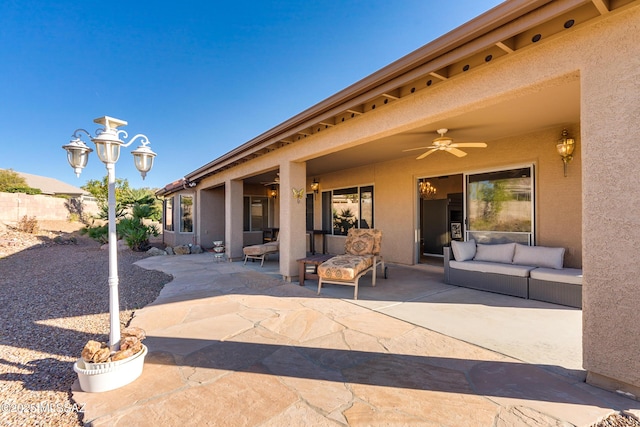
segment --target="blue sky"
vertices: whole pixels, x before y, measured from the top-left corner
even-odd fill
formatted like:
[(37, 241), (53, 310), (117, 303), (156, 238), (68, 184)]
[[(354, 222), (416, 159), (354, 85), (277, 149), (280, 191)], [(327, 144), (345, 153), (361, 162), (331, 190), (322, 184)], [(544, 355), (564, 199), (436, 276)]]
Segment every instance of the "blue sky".
[(130, 151), (139, 145), (138, 141), (123, 150), (115, 171), (118, 178), (126, 178), (133, 187), (162, 187), (225, 153), (501, 3), (497, 1), (366, 0), (338, 1), (297, 0), (224, 2), (211, 0), (174, 2), (137, 0), (101, 2), (90, 0), (2, 0), (0, 10), (0, 168), (47, 176), (78, 186), (106, 175), (105, 167), (93, 152), (79, 180), (74, 174), (61, 147), (68, 143), (74, 130), (82, 127), (93, 134), (98, 127), (92, 120), (105, 115), (128, 121), (126, 129), (130, 137), (140, 132), (147, 135), (158, 157), (144, 182), (135, 169)]

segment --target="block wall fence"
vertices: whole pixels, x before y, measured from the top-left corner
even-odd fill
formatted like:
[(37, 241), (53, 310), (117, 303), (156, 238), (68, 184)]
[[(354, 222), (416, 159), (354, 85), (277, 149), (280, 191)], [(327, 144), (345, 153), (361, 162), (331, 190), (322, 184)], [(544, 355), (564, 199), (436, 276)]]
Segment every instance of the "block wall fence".
[[(0, 222), (8, 224), (17, 224), (25, 215), (28, 217), (34, 217), (38, 220), (69, 220), (70, 216), (70, 212), (66, 204), (67, 199), (63, 198), (43, 195), (29, 195), (22, 193), (8, 193), (0, 192)], [(89, 216), (98, 213), (98, 209), (97, 204), (93, 201), (84, 201), (82, 204), (84, 214)]]

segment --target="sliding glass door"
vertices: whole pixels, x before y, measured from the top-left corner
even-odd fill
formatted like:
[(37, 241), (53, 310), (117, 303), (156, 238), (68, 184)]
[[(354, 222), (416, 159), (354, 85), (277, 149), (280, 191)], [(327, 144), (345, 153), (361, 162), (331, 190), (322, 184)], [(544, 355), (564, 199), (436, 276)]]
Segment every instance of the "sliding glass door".
[(534, 166), (470, 174), (466, 175), (466, 214), (467, 219), (466, 228), (467, 240), (472, 239), (479, 243), (497, 243), (516, 242), (529, 245), (534, 245)]

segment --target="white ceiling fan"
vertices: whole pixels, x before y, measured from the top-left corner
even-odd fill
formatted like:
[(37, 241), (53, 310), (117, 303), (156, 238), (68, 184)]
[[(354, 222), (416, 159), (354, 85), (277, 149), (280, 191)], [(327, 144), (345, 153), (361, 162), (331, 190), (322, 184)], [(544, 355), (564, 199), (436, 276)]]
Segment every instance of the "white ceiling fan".
[(432, 141), (432, 145), (424, 147), (420, 147), (403, 150), (404, 152), (427, 149), (427, 150), (416, 158), (416, 160), (420, 160), (426, 157), (436, 151), (446, 151), (458, 157), (463, 157), (467, 155), (467, 153), (459, 149), (460, 147), (465, 148), (486, 148), (487, 144), (483, 142), (472, 142), (454, 143), (452, 138), (444, 136), (449, 130), (445, 128), (436, 130), (440, 136)]

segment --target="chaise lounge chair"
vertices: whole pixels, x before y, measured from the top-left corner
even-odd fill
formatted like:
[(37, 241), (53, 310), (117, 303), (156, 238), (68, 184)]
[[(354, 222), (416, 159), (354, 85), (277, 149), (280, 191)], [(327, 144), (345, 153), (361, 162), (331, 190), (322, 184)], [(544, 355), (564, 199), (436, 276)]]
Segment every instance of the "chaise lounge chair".
[(348, 231), (347, 238), (345, 244), (345, 254), (336, 256), (318, 266), (318, 294), (320, 294), (323, 283), (327, 283), (354, 286), (354, 299), (358, 298), (358, 284), (360, 277), (372, 270), (372, 285), (375, 286), (376, 282), (376, 269), (380, 265), (385, 278), (387, 277), (387, 271), (381, 254), (380, 256), (382, 231), (374, 229), (357, 229), (353, 228)]
[(266, 243), (262, 244), (247, 246), (243, 248), (243, 252), (245, 256), (243, 265), (246, 265), (247, 259), (261, 259), (261, 267), (263, 266), (264, 260), (268, 255), (279, 252), (279, 234), (275, 241), (270, 241)]

